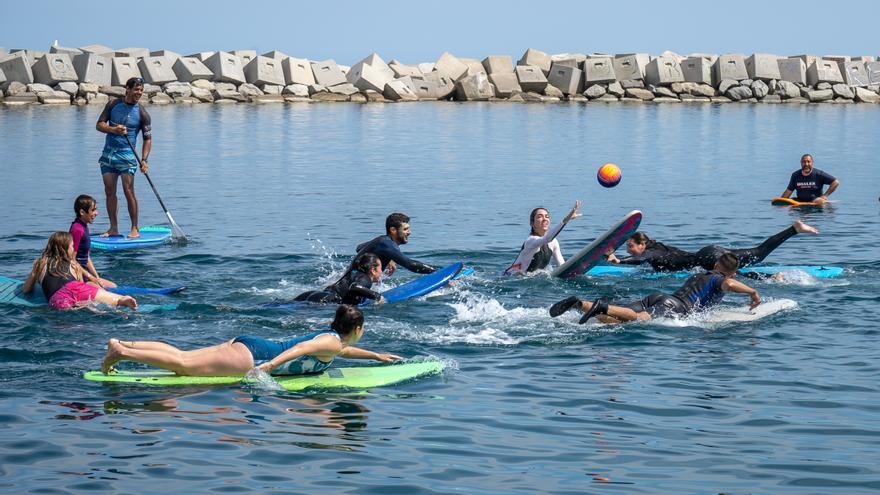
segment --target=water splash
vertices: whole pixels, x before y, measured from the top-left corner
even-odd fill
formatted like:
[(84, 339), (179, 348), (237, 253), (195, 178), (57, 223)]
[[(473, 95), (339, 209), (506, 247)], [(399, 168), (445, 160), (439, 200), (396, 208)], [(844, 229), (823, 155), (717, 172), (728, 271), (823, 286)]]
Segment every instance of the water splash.
[(243, 381), (247, 387), (258, 390), (265, 391), (284, 391), (283, 387), (278, 383), (267, 373), (255, 367), (246, 374)]

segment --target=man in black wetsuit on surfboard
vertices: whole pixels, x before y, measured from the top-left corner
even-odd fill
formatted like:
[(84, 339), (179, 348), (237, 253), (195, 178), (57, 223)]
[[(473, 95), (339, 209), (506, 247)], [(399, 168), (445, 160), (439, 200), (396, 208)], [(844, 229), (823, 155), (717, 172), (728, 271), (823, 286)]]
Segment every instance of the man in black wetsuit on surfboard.
[(381, 261), (387, 275), (393, 274), (397, 264), (413, 272), (423, 274), (433, 273), (436, 268), (405, 256), (401, 251), (399, 246), (407, 243), (410, 232), (409, 217), (402, 213), (393, 213), (387, 216), (385, 224), (386, 234), (373, 239), (357, 246), (357, 255), (368, 253), (376, 255)]

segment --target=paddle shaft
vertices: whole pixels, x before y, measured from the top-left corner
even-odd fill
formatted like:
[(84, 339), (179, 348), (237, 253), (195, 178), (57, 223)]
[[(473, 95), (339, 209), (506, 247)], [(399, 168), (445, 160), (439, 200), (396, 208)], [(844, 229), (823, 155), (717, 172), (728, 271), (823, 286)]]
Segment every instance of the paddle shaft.
[[(182, 230), (175, 222), (157, 190), (148, 173), (144, 172), (143, 173), (147, 180), (159, 203), (170, 222), (176, 233), (179, 232), (181, 236), (185, 239), (186, 237)], [(136, 159), (140, 167), (141, 160), (126, 131), (124, 135), (126, 140)]]

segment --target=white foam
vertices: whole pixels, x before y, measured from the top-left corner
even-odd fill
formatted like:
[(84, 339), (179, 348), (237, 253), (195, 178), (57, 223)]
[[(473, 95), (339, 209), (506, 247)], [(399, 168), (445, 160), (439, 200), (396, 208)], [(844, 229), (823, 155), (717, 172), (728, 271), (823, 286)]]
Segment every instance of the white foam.
[(772, 277), (766, 279), (768, 283), (777, 285), (811, 287), (817, 286), (822, 287), (830, 287), (845, 286), (850, 284), (849, 280), (841, 279), (821, 278), (815, 277), (802, 270), (796, 269), (780, 271), (781, 279)]
[(245, 375), (244, 380), (245, 383), (248, 387), (260, 390), (273, 391), (280, 391), (285, 389), (278, 383), (267, 373), (257, 368), (253, 368)]

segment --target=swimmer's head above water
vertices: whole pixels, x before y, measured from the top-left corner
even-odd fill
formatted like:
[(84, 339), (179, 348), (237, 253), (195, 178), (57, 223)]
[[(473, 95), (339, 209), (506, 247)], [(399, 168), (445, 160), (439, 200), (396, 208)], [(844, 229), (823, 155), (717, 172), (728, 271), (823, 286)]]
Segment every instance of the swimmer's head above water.
[(411, 233), (409, 223), (411, 218), (402, 213), (396, 212), (387, 216), (385, 224), (386, 228), (386, 234), (399, 245), (406, 244)]

